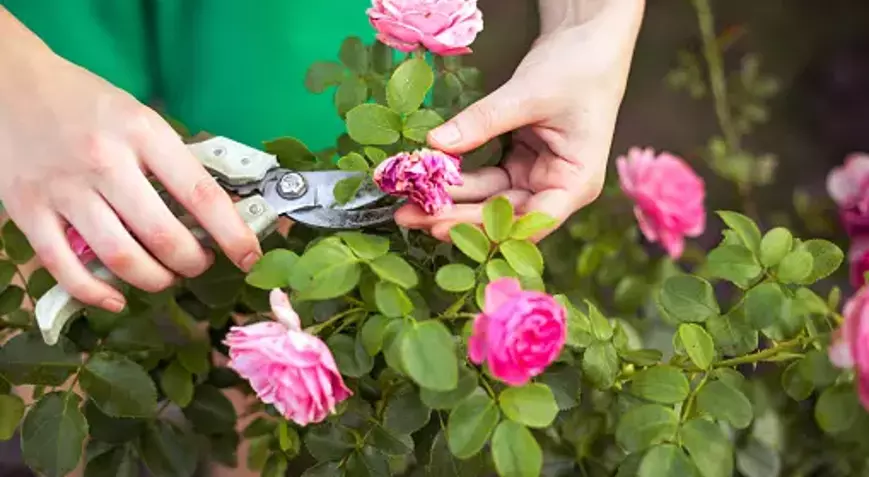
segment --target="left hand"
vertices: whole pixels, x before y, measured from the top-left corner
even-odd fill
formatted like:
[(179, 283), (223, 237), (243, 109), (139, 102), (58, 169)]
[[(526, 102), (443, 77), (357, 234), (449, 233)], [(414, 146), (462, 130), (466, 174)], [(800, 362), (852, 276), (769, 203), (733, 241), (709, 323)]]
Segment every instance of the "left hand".
[(449, 229), (459, 222), (482, 223), (483, 204), (493, 196), (503, 195), (511, 201), (519, 214), (540, 211), (557, 219), (559, 225), (577, 210), (596, 199), (602, 190), (617, 115), (623, 96), (643, 9), (643, 0), (609, 0), (594, 16), (575, 25), (560, 24), (538, 39), (508, 82), (430, 133), (429, 142), (433, 147), (455, 154), (463, 154), (504, 133), (514, 132), (513, 149), (498, 167), (491, 167), (464, 174), (464, 185), (449, 190), (457, 205), (432, 217), (414, 205), (408, 205), (397, 211), (396, 220), (403, 227), (426, 230), (439, 239), (449, 241)]

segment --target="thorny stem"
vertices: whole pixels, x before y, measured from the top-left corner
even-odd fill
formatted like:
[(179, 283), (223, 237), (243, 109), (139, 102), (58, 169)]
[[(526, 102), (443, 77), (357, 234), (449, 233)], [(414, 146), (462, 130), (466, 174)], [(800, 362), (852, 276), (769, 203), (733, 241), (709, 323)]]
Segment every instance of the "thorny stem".
[[(709, 0), (692, 0), (697, 13), (699, 26), (701, 32), (704, 55), (708, 70), (710, 84), (717, 118), (729, 150), (735, 152), (741, 151), (741, 137), (733, 122), (728, 95), (720, 44), (714, 30), (714, 21)], [(743, 205), (744, 210), (749, 217), (758, 218), (758, 210), (751, 197), (751, 185), (746, 183), (737, 183), (738, 192)]]
[[(777, 356), (781, 353), (790, 351), (797, 348), (813, 343), (821, 337), (799, 337), (788, 341), (776, 343), (773, 347), (747, 355), (717, 362), (712, 365), (713, 368), (718, 368), (733, 367), (746, 364), (752, 364), (769, 360)], [(705, 371), (695, 366), (683, 367), (684, 370), (691, 372), (698, 372)]]

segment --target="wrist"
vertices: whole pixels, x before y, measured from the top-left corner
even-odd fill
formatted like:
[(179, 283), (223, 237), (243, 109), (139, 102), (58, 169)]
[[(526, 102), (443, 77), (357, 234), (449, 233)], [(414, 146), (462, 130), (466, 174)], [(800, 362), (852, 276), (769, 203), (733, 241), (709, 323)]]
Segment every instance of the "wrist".
[(639, 24), (641, 20), (645, 6), (645, 0), (539, 0), (541, 31), (542, 36), (558, 30), (579, 26), (598, 19), (608, 17), (628, 25)]

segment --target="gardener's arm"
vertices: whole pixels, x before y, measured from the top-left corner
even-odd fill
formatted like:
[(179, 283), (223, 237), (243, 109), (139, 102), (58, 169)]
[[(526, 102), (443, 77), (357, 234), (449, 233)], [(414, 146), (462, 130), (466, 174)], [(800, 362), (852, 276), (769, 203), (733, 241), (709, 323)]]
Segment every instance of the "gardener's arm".
[(146, 291), (158, 291), (172, 284), (174, 273), (192, 277), (206, 270), (211, 259), (192, 235), (169, 210), (147, 180), (144, 170), (153, 173), (209, 232), (235, 263), (247, 269), (260, 253), (258, 241), (236, 212), (231, 200), (190, 153), (160, 116), (120, 89), (54, 54), (45, 44), (0, 5), (0, 193), (0, 197), (12, 219), (20, 226), (46, 267), (64, 288), (83, 302), (117, 311), (125, 305), (122, 294), (95, 278), (75, 257), (64, 234), (68, 224), (76, 228), (107, 267), (123, 280)]
[(521, 212), (542, 211), (562, 221), (581, 207), (596, 199), (602, 188), (613, 134), (644, 9), (644, 0), (540, 0), (542, 33), (511, 79), (502, 87), (473, 105), (430, 134), (429, 139), (433, 146), (458, 154), (465, 153), (504, 133), (515, 131), (514, 149), (499, 168), (490, 168), (465, 175), (465, 185), (451, 192), (458, 203), (451, 211), (432, 217), (410, 206), (400, 211), (397, 218), (403, 225), (413, 228), (427, 228), (437, 237), (445, 239), (449, 229), (455, 222), (481, 222), (482, 202), (497, 194), (505, 194)]

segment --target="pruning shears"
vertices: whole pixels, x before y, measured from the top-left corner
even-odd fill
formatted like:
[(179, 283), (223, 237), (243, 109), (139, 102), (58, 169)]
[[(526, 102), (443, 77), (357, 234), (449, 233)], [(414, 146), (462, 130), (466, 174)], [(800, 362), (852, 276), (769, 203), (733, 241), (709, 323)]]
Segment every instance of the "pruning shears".
[[(387, 196), (368, 179), (349, 201), (340, 203), (332, 193), (336, 185), (343, 180), (358, 176), (360, 172), (334, 170), (314, 171), (297, 171), (280, 167), (277, 157), (224, 137), (213, 137), (199, 142), (188, 144), (188, 148), (225, 189), (242, 198), (234, 205), (245, 222), (262, 240), (277, 228), (279, 216), (286, 216), (296, 222), (318, 228), (333, 229), (357, 229), (391, 222), (400, 203), (367, 208)], [(58, 285), (52, 288), (37, 301), (35, 308), (36, 320), (45, 342), (50, 345), (56, 344), (66, 324), (86, 307)], [(96, 259), (87, 266), (96, 277), (114, 286), (120, 285), (120, 279)], [(202, 227), (190, 227), (192, 234), (204, 244), (211, 239)]]

